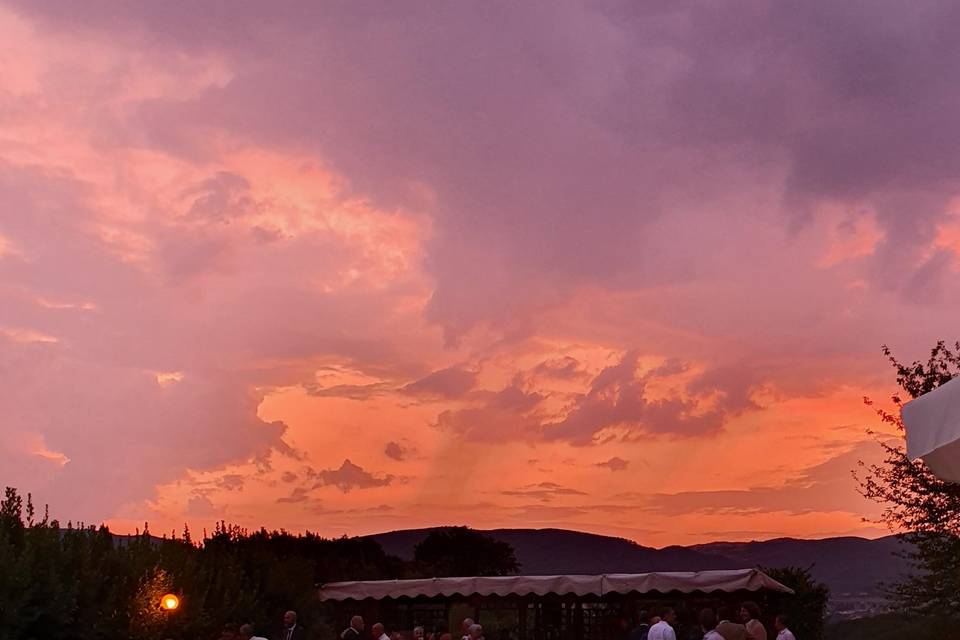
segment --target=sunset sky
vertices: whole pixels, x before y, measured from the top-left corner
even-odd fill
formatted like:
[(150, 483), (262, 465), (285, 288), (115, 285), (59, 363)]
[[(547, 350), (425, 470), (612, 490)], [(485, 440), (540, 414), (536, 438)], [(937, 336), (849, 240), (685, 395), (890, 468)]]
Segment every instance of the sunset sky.
[(784, 536), (881, 535), (875, 508), (858, 496), (850, 470), (880, 454), (866, 428), (879, 426), (862, 397), (887, 401), (896, 381), (879, 348), (886, 343), (904, 360), (923, 358), (937, 339), (957, 339), (960, 308), (960, 97), (958, 3), (830, 2), (165, 2), (0, 0), (0, 483), (29, 491), (63, 520), (105, 521), (118, 531), (210, 528), (215, 520), (337, 535), (446, 524), (492, 527), (562, 527), (622, 536), (655, 546)]

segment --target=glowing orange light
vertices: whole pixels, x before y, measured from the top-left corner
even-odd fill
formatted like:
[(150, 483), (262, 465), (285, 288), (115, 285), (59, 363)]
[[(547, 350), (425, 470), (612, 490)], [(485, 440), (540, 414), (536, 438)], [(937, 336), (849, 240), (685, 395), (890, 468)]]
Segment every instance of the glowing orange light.
[(172, 594), (165, 594), (161, 599), (161, 607), (165, 610), (172, 611), (178, 608), (180, 603), (179, 599), (176, 595)]

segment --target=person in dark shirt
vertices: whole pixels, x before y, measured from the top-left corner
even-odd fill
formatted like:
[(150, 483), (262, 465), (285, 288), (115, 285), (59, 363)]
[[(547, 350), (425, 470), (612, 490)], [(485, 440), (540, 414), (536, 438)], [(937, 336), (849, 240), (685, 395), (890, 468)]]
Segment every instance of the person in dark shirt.
[(637, 617), (637, 624), (630, 632), (628, 636), (628, 640), (647, 640), (648, 635), (651, 624), (650, 621), (650, 612), (645, 610), (641, 610)]
[(306, 630), (302, 625), (298, 624), (298, 618), (296, 612), (292, 611), (287, 611), (284, 615), (283, 621), (284, 625), (282, 630), (276, 635), (276, 640), (307, 640), (307, 634)]
[(360, 640), (361, 635), (365, 628), (365, 624), (363, 619), (360, 615), (356, 615), (351, 618), (349, 627), (342, 632), (340, 636), (341, 640)]

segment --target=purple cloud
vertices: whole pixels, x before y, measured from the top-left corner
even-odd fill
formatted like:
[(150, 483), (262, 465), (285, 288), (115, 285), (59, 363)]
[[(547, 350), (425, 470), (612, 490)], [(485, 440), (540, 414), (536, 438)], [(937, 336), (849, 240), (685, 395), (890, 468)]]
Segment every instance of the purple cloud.
[(384, 454), (388, 457), (397, 461), (404, 461), (410, 453), (410, 449), (394, 441), (390, 441), (385, 445)]
[[(697, 398), (675, 396), (649, 400), (647, 387), (652, 381), (681, 373), (687, 368), (684, 363), (674, 360), (643, 374), (638, 373), (638, 352), (626, 352), (619, 363), (606, 367), (592, 380), (589, 391), (576, 397), (570, 412), (560, 421), (544, 425), (544, 438), (550, 440), (564, 440), (580, 445), (593, 443), (603, 430), (612, 427), (621, 427), (636, 433), (688, 435), (702, 435), (720, 430), (731, 411), (741, 411), (751, 405), (740, 400), (745, 391), (740, 388), (734, 398), (725, 395), (718, 406), (708, 405)], [(698, 391), (702, 392), (712, 385), (701, 377)]]
[(573, 380), (578, 379), (586, 375), (582, 369), (580, 363), (574, 358), (569, 356), (547, 360), (536, 366), (532, 373), (537, 376), (540, 376), (551, 379), (566, 380)]
[(394, 476), (388, 475), (378, 477), (352, 462), (346, 458), (339, 469), (324, 469), (316, 473), (315, 487), (326, 486), (334, 486), (344, 493), (348, 493), (355, 489), (365, 489), (390, 485), (394, 481)]
[(511, 384), (497, 392), (476, 392), (474, 399), (475, 405), (465, 408), (444, 410), (438, 416), (436, 426), (442, 430), (452, 432), (467, 440), (482, 442), (501, 442), (507, 439), (537, 438), (540, 427), (537, 415), (537, 408), (544, 398), (540, 393), (524, 391), (521, 387), (519, 379), (515, 379)]
[(609, 469), (612, 472), (617, 472), (626, 470), (629, 465), (629, 461), (623, 459), (618, 457), (613, 457), (605, 461), (597, 463), (595, 466)]
[(458, 398), (469, 392), (476, 384), (477, 372), (455, 366), (433, 372), (426, 376), (404, 387), (405, 392), (415, 395), (425, 395), (443, 398)]
[(279, 504), (298, 504), (311, 501), (309, 493), (310, 490), (306, 487), (295, 487), (289, 495), (277, 498), (276, 502)]
[(569, 496), (584, 496), (589, 494), (579, 490), (563, 486), (553, 482), (541, 482), (528, 485), (512, 490), (506, 490), (499, 492), (504, 496), (530, 498), (545, 502), (549, 502), (558, 497)]

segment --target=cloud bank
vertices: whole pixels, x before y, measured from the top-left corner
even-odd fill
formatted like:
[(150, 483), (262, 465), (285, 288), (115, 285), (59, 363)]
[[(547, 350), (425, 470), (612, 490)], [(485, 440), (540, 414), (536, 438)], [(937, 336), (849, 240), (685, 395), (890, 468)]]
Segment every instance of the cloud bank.
[[(884, 342), (909, 359), (955, 330), (960, 242), (955, 117), (960, 95), (951, 70), (960, 15), (953, 3), (735, 3), (734, 8), (620, 3), (487, 3), (424, 8), (359, 2), (340, 7), (293, 1), (267, 7), (259, 3), (7, 2), (0, 3), (0, 34), (8, 45), (0, 67), (0, 402), (5, 409), (0, 455), (7, 482), (35, 492), (66, 518), (179, 526), (184, 519), (225, 515), (247, 524), (317, 529), (319, 513), (332, 534), (446, 522), (579, 527), (665, 543), (717, 532), (862, 533), (868, 508), (841, 480), (817, 481), (824, 467), (854, 451), (866, 455), (861, 395), (885, 395), (892, 381), (877, 350)], [(627, 475), (643, 489), (621, 499)]]

